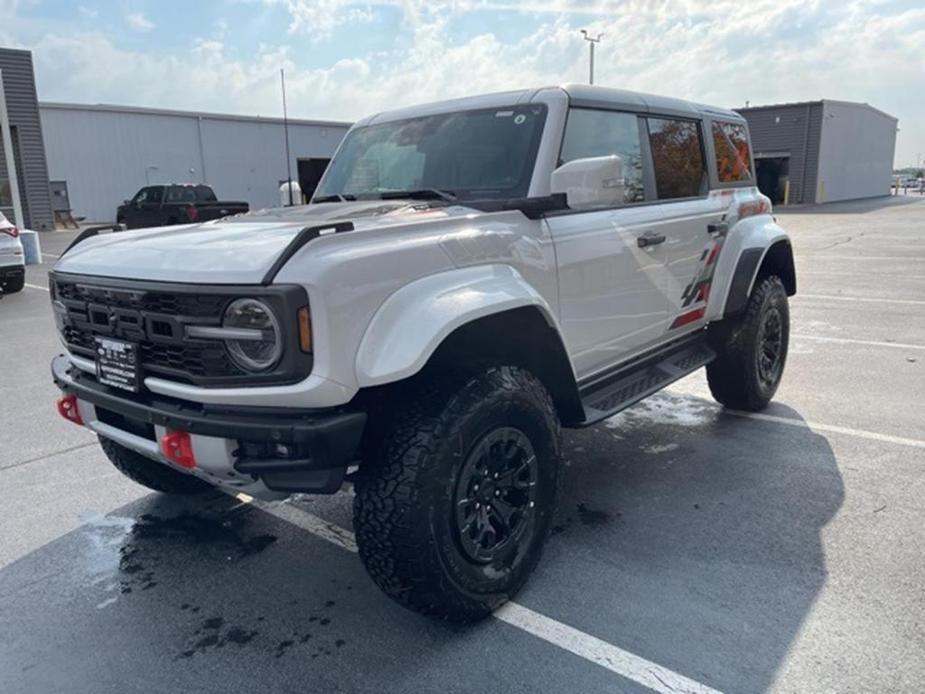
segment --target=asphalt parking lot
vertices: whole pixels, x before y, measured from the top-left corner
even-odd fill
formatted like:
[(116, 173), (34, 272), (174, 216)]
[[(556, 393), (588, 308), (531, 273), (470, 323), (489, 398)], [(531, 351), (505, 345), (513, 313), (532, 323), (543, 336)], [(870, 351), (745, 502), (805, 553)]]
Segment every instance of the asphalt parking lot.
[(899, 197), (778, 212), (794, 241), (800, 294), (792, 301), (793, 336), (786, 374), (776, 401), (765, 413), (748, 417), (725, 413), (712, 402), (700, 373), (601, 425), (565, 435), (566, 482), (554, 533), (538, 570), (514, 607), (472, 628), (447, 627), (403, 610), (378, 593), (352, 550), (349, 491), (266, 506), (224, 495), (178, 500), (149, 492), (122, 477), (106, 460), (91, 434), (58, 418), (47, 364), (58, 349), (46, 289), (46, 273), (73, 233), (42, 236), (47, 263), (27, 269), (27, 289), (0, 302), (0, 690), (4, 692), (563, 692), (710, 691), (737, 692), (922, 691), (925, 664), (925, 199)]

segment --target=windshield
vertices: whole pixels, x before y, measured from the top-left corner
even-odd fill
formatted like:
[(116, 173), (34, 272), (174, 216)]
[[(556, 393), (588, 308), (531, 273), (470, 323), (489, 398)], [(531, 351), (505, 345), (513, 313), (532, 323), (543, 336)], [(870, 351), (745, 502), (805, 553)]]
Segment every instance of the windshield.
[(423, 116), (359, 128), (349, 133), (328, 169), (314, 197), (314, 202), (342, 199), (376, 199), (410, 193), (409, 197), (432, 197), (436, 199), (473, 199), (526, 197), (546, 115), (546, 106), (539, 104), (525, 105)]

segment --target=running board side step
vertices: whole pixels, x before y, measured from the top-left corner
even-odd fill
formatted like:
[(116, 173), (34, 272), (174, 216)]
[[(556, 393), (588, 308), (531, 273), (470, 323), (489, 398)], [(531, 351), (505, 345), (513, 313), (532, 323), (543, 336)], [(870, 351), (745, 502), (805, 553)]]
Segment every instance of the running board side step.
[(698, 336), (694, 341), (686, 340), (678, 345), (623, 367), (604, 379), (599, 379), (580, 390), (585, 419), (580, 426), (587, 426), (614, 415), (711, 362), (717, 354), (707, 345), (705, 337)]

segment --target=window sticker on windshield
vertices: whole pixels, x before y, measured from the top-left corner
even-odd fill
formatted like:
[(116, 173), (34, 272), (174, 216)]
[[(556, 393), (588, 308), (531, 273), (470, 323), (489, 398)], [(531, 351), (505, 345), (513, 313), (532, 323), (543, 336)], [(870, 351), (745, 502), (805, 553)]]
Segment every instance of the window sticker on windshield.
[(495, 117), (508, 117), (513, 116), (514, 112), (509, 110), (507, 111), (500, 111), (496, 112)]
[(523, 114), (518, 114), (514, 119), (514, 124), (519, 125), (523, 124), (526, 120), (526, 116)]

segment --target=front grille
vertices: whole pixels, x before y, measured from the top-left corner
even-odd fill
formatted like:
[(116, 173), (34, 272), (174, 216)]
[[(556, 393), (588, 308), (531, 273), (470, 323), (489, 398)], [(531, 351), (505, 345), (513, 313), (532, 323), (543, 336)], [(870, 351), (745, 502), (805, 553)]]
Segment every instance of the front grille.
[(203, 294), (179, 294), (171, 292), (135, 290), (101, 286), (54, 280), (55, 297), (60, 299), (102, 304), (114, 307), (147, 311), (157, 314), (195, 318), (219, 318), (225, 305), (232, 297), (225, 295)]
[[(224, 378), (247, 375), (230, 359), (222, 342), (189, 340), (184, 335), (184, 325), (190, 323), (219, 325), (225, 306), (235, 297), (230, 295), (208, 294), (187, 294), (163, 291), (137, 290), (52, 279), (54, 298), (64, 309), (62, 336), (73, 353), (91, 358), (95, 357), (95, 335), (110, 336), (138, 343), (141, 366), (144, 372), (188, 382), (214, 378)], [(118, 316), (116, 328), (107, 323), (115, 311)]]
[[(296, 285), (271, 286), (251, 285), (205, 285), (112, 279), (52, 272), (50, 276), (50, 290), (61, 335), (71, 353), (91, 359), (96, 359), (96, 336), (105, 336), (137, 344), (140, 374), (204, 386), (291, 384), (304, 379), (312, 370), (312, 354), (301, 352), (295, 317), (299, 308), (309, 304), (305, 289)], [(279, 362), (272, 370), (257, 374), (246, 372), (233, 362), (222, 340), (186, 337), (186, 325), (219, 326), (228, 303), (240, 297), (255, 297), (267, 303), (279, 319), (283, 352)]]

